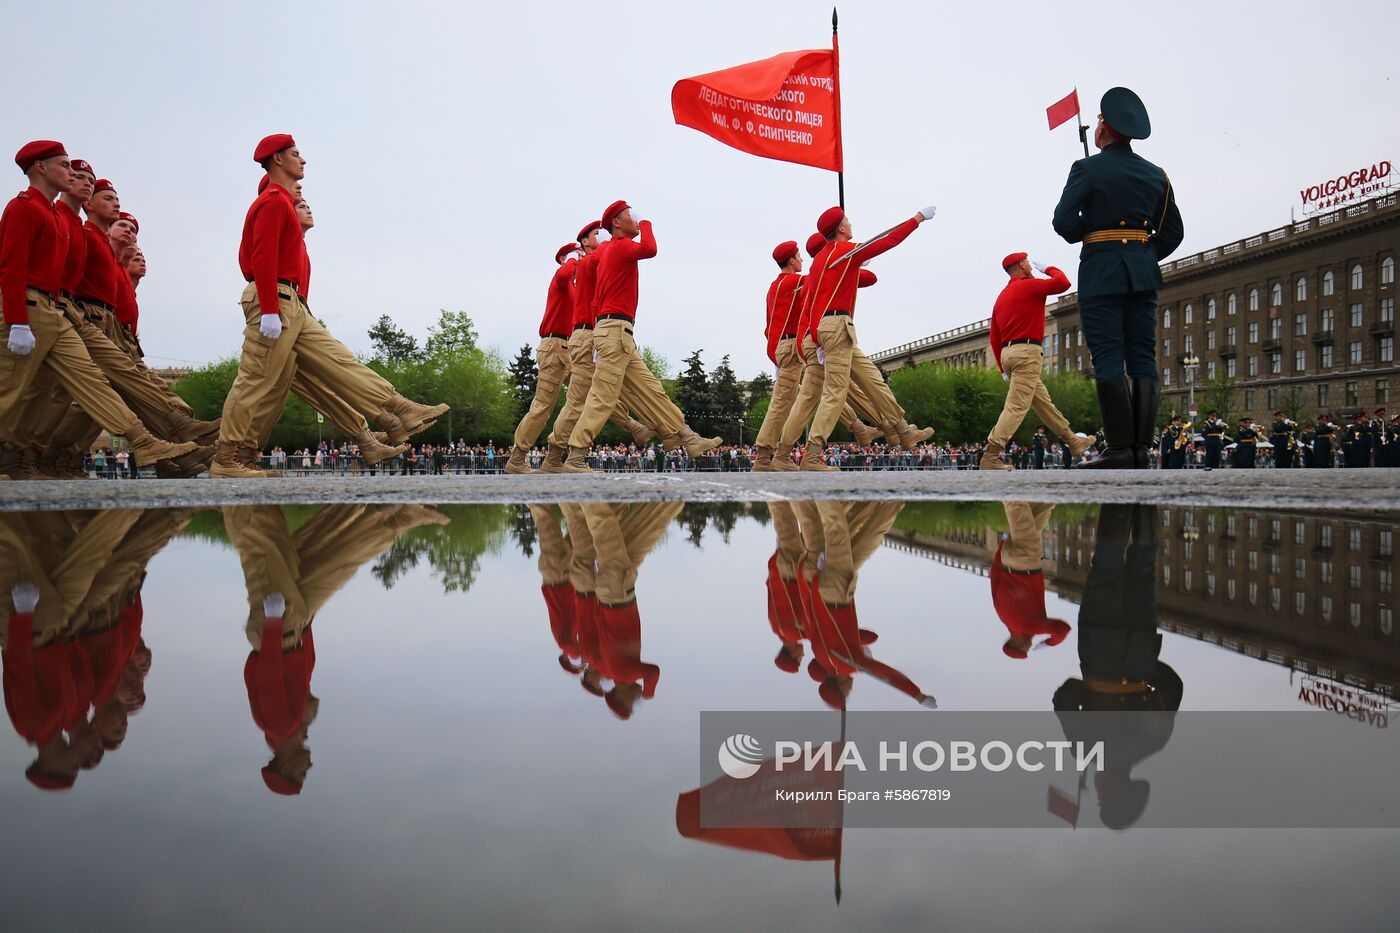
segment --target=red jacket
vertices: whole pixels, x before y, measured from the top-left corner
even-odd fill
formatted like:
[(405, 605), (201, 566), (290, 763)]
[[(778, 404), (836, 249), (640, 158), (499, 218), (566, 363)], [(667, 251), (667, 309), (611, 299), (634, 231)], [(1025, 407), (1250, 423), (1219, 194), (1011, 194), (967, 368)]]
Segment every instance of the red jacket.
[(780, 339), (787, 335), (796, 335), (801, 322), (801, 294), (797, 289), (803, 277), (795, 273), (783, 272), (771, 283), (766, 300), (766, 316), (765, 333), (767, 340), (767, 353), (770, 360), (776, 363), (776, 348)]
[(269, 746), (275, 748), (294, 736), (300, 728), (310, 694), (310, 684), (315, 662), (314, 646), (310, 629), (305, 630), (301, 647), (282, 650), (283, 623), (281, 619), (265, 619), (259, 650), (251, 651), (245, 665), (245, 683), (253, 719), (264, 734)]
[(650, 221), (641, 221), (640, 240), (611, 239), (598, 260), (596, 294), (597, 315), (620, 314), (634, 321), (638, 305), (639, 277), (637, 265), (639, 261), (653, 257), (658, 253)]
[(125, 274), (113, 253), (107, 233), (88, 220), (83, 226), (85, 241), (84, 268), (74, 293), (80, 298), (97, 300), (115, 308), (118, 298), (118, 277)]
[(1066, 275), (1057, 267), (1047, 267), (1048, 279), (1022, 278), (1010, 280), (998, 297), (993, 308), (990, 330), (991, 347), (1000, 369), (1003, 345), (1013, 340), (1032, 339), (1043, 344), (1045, 333), (1045, 308), (1047, 296), (1066, 292), (1072, 286)]
[(67, 252), (61, 276), (60, 287), (67, 292), (75, 292), (84, 273), (88, 246), (83, 223), (77, 212), (62, 201), (57, 201), (56, 206), (56, 213), (68, 236)]
[(642, 696), (649, 699), (654, 696), (660, 673), (660, 667), (641, 660), (641, 628), (637, 602), (633, 601), (621, 606), (605, 606), (600, 604), (596, 607), (598, 628), (600, 672), (615, 684), (627, 684), (641, 681), (643, 686)]
[(130, 278), (129, 273), (118, 264), (117, 291), (115, 306), (115, 314), (117, 321), (125, 327), (132, 333), (136, 333), (139, 316), (139, 306), (137, 300), (135, 287)]
[(542, 338), (551, 333), (561, 334), (567, 337), (571, 332), (573, 315), (572, 282), (578, 261), (574, 259), (569, 259), (558, 267), (552, 276), (547, 294), (546, 307), (538, 335)]
[(45, 199), (39, 191), (31, 187), (11, 200), (0, 215), (0, 298), (5, 322), (11, 324), (28, 324), (25, 288), (34, 288), (48, 292), (56, 292), (60, 288), (67, 247), (66, 229), (61, 225), (53, 203)]
[(892, 249), (904, 241), (919, 225), (918, 217), (912, 217), (884, 237), (871, 243), (854, 259), (836, 264), (839, 259), (862, 245), (851, 241), (831, 241), (813, 260), (804, 302), (811, 332), (816, 333), (817, 324), (827, 311), (845, 311), (854, 315), (857, 288), (860, 284), (860, 264)]
[[(803, 353), (805, 340), (809, 338), (815, 343), (820, 316), (813, 313), (813, 306), (809, 299), (812, 293), (811, 278), (809, 274), (803, 277), (803, 287), (799, 293), (802, 297), (802, 309), (800, 313), (798, 352)], [(864, 288), (874, 285), (878, 280), (876, 274), (867, 269), (860, 269), (856, 288)]]
[(273, 182), (255, 200), (247, 212), (239, 249), (239, 265), (244, 278), (255, 283), (261, 314), (278, 313), (278, 279), (298, 282), (307, 263), (301, 227), (291, 195)]
[(566, 583), (551, 585), (542, 585), (541, 589), (547, 608), (550, 624), (556, 643), (562, 652), (571, 659), (577, 661), (581, 658), (578, 632), (576, 626), (576, 596), (572, 586)]
[(574, 280), (572, 326), (576, 327), (582, 325), (592, 327), (596, 320), (595, 300), (598, 262), (601, 253), (610, 241), (604, 241), (595, 250), (576, 262), (574, 269)]
[(777, 553), (769, 557), (767, 585), (769, 622), (774, 632), (783, 643), (799, 642), (803, 637), (801, 592), (797, 579), (789, 581), (783, 579), (778, 568)]
[(32, 744), (42, 746), (56, 737), (72, 717), (77, 701), (67, 643), (55, 642), (37, 650), (32, 648), (33, 616), (29, 613), (11, 613), (8, 620), (7, 644), (3, 654), (3, 683), (5, 703), (14, 727), (19, 734)]
[(1045, 607), (1045, 587), (1043, 574), (1039, 572), (1026, 574), (1011, 573), (1004, 567), (1001, 554), (1004, 542), (998, 546), (990, 572), (990, 581), (993, 604), (998, 616), (1013, 635), (1049, 635), (1048, 644), (1059, 645), (1072, 629), (1065, 621), (1048, 618)]

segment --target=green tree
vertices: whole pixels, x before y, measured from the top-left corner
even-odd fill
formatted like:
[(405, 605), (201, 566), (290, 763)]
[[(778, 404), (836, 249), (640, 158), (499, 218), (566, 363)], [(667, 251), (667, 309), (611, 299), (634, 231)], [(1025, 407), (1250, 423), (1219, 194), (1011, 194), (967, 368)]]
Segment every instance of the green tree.
[(1240, 398), (1239, 388), (1234, 377), (1222, 374), (1206, 382), (1201, 394), (1201, 404), (1199, 408), (1202, 414), (1214, 410), (1218, 413), (1218, 417), (1232, 426), (1236, 420), (1236, 413)]
[(373, 349), (374, 358), (391, 363), (401, 363), (421, 358), (421, 352), (415, 339), (395, 324), (388, 314), (383, 314), (368, 331)]
[(774, 386), (774, 379), (768, 372), (764, 371), (751, 379), (747, 386), (747, 404), (751, 407), (761, 399), (771, 396)]
[(648, 346), (643, 345), (639, 351), (644, 363), (660, 381), (665, 382), (670, 379), (669, 362), (667, 358)]
[(710, 390), (711, 414), (713, 429), (731, 443), (739, 442), (740, 428), (745, 414), (745, 408), (738, 382), (729, 361), (729, 356), (725, 355), (719, 365), (710, 375)]
[(516, 407), (516, 419), (523, 417), (531, 405), (536, 389), (538, 377), (538, 370), (531, 345), (527, 344), (520, 349), (509, 370)]
[(713, 411), (709, 381), (701, 359), (702, 350), (696, 350), (683, 361), (686, 368), (679, 378), (676, 403), (685, 416), (687, 423), (695, 430), (703, 435), (711, 434), (714, 429), (713, 422)]
[(449, 311), (442, 308), (438, 322), (430, 327), (425, 349), (426, 354), (430, 357), (445, 351), (461, 351), (476, 350), (478, 337), (471, 316), (465, 311)]
[(202, 420), (211, 420), (220, 416), (225, 400), (237, 374), (239, 360), (235, 357), (217, 361), (193, 370), (174, 384), (171, 389), (187, 402), (194, 411), (196, 417)]
[(1312, 406), (1307, 400), (1307, 395), (1301, 387), (1294, 385), (1284, 391), (1278, 401), (1278, 408), (1284, 412), (1286, 417), (1299, 423), (1300, 428), (1314, 420)]

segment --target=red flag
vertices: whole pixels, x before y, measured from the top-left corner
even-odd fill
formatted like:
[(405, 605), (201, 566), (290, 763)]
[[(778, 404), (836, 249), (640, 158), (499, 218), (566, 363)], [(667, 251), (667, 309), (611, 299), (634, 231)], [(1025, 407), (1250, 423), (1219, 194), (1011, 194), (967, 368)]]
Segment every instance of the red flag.
[(764, 60), (678, 81), (671, 92), (675, 123), (696, 129), (734, 148), (758, 156), (803, 164), (838, 172), (843, 170), (840, 135), (838, 67), (835, 50), (808, 50), (783, 53)]
[(1047, 115), (1050, 129), (1052, 130), (1080, 113), (1080, 105), (1078, 100), (1077, 88), (1068, 95), (1047, 108)]

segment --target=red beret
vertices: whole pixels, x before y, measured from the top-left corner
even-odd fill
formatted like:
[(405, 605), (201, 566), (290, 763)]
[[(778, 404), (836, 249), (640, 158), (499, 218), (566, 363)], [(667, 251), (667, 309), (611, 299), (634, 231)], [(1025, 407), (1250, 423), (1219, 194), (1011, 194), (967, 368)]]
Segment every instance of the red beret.
[(270, 765), (264, 767), (261, 772), (264, 782), (270, 791), (282, 795), (291, 796), (300, 795), (303, 786), (293, 781), (274, 769)]
[(832, 236), (846, 216), (842, 208), (838, 207), (831, 207), (822, 213), (818, 219), (816, 228), (818, 232), (826, 236)]
[(1028, 258), (1027, 252), (1016, 252), (1006, 256), (1001, 264), (1004, 271), (1011, 266), (1016, 264)]
[(602, 228), (603, 224), (601, 220), (591, 222), (583, 227), (580, 231), (576, 239), (581, 242), (585, 239), (594, 231)]
[(814, 233), (808, 239), (806, 243), (806, 250), (810, 258), (815, 258), (820, 251), (825, 247), (827, 241), (824, 235), (820, 233)]
[(70, 163), (71, 167), (74, 171), (82, 171), (87, 173), (95, 178), (95, 171), (87, 161), (80, 159), (72, 159)]
[(270, 183), (270, 175), (265, 174), (258, 184), (257, 191), (260, 196), (266, 189)]
[(124, 211), (120, 211), (118, 219), (128, 221), (135, 229), (139, 234), (139, 223), (133, 215)]
[(97, 179), (94, 184), (94, 194), (104, 191), (115, 191), (113, 184), (107, 179), (103, 178), (101, 179)]
[(556, 263), (562, 264), (565, 258), (570, 253), (580, 248), (577, 243), (572, 242), (562, 246), (557, 250), (555, 255)]
[(611, 227), (613, 222), (622, 212), (630, 207), (625, 200), (618, 200), (609, 205), (602, 215), (600, 222), (601, 227), (605, 230), (611, 232)]
[(780, 266), (784, 265), (798, 254), (798, 244), (794, 241), (785, 241), (773, 249), (772, 256), (775, 262)]
[(56, 776), (39, 771), (36, 766), (31, 766), (25, 773), (26, 778), (36, 787), (45, 790), (64, 790), (73, 786), (77, 775), (64, 775)]
[(50, 140), (38, 140), (28, 143), (19, 150), (15, 157), (15, 161), (22, 172), (27, 172), (35, 162), (55, 156), (67, 154), (63, 143)]
[(255, 162), (260, 163), (279, 152), (297, 145), (290, 134), (273, 134), (264, 138), (258, 143), (253, 156)]

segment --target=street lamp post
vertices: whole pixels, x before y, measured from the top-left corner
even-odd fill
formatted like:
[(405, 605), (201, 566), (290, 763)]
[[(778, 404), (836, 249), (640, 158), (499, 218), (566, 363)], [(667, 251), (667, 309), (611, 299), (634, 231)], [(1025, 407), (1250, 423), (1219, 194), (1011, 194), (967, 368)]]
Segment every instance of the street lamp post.
[(1188, 386), (1189, 399), (1188, 404), (1188, 413), (1194, 422), (1197, 412), (1194, 400), (1194, 374), (1200, 363), (1200, 358), (1191, 354), (1182, 360), (1183, 367), (1185, 368)]

